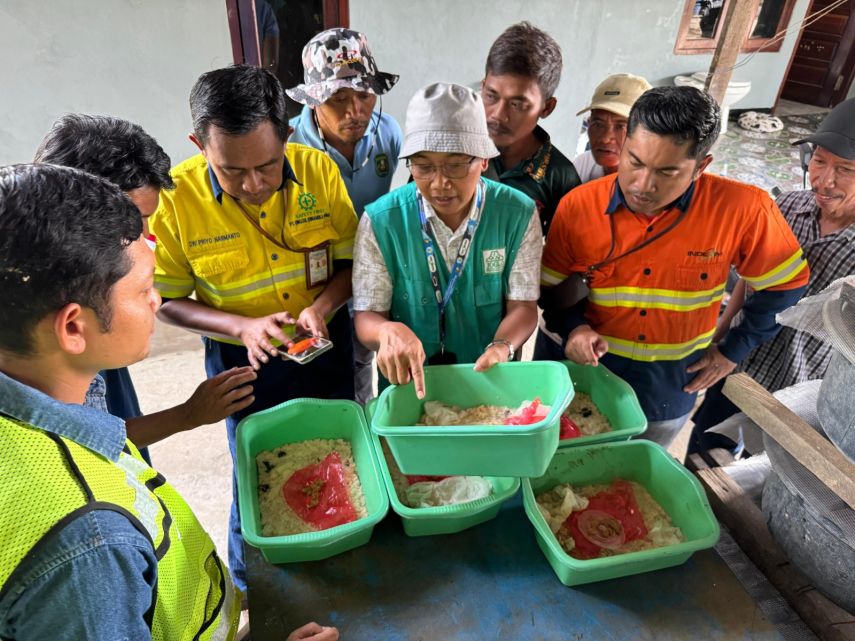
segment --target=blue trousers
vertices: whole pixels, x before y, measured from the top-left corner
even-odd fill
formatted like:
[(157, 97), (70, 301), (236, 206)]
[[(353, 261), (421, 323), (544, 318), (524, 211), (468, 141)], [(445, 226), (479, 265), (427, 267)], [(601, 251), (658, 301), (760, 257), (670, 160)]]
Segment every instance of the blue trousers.
[[(236, 431), (238, 423), (246, 416), (296, 398), (305, 397), (354, 400), (354, 388), (353, 339), (350, 318), (346, 308), (338, 311), (327, 327), (335, 348), (304, 365), (277, 358), (263, 364), (253, 385), (254, 402), (248, 407), (226, 418), (228, 442), (233, 465), (232, 483), (233, 497), (229, 519), (228, 550), (229, 564), (233, 580), (239, 589), (246, 592), (246, 572), (240, 523), (235, 465), (236, 455)], [(222, 343), (205, 337), (205, 368), (209, 378), (233, 367), (240, 367), (249, 365), (245, 347)]]

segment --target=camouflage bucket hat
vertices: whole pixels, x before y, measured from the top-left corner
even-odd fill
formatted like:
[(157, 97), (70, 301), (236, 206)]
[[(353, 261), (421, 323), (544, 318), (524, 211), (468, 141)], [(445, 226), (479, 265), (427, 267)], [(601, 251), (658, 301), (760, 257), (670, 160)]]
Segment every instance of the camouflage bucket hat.
[(304, 69), (304, 83), (285, 91), (294, 101), (311, 106), (317, 106), (324, 103), (339, 89), (346, 88), (383, 96), (398, 80), (400, 76), (379, 71), (364, 34), (349, 29), (337, 28), (322, 32), (311, 39), (303, 49), (302, 58)]

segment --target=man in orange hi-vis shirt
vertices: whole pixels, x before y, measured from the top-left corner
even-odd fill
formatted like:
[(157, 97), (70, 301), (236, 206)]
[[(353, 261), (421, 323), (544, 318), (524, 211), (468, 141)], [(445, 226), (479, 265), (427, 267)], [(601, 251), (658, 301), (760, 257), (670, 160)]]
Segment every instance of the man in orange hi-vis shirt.
[[(773, 337), (778, 330), (774, 315), (800, 300), (810, 275), (800, 246), (774, 202), (762, 189), (704, 173), (712, 158), (709, 152), (719, 132), (720, 110), (710, 95), (690, 87), (661, 87), (646, 91), (633, 106), (617, 173), (579, 186), (562, 199), (549, 232), (543, 256), (542, 281), (546, 326), (539, 334), (534, 358), (566, 357), (578, 363), (603, 364), (632, 385), (648, 418), (646, 438), (667, 446), (687, 420), (697, 393), (729, 374), (753, 348)], [(729, 331), (719, 343), (711, 344), (730, 267), (734, 266), (754, 292), (744, 305), (745, 322)], [(550, 301), (549, 289), (575, 274), (584, 275), (589, 290), (587, 297), (569, 307), (573, 297)]]

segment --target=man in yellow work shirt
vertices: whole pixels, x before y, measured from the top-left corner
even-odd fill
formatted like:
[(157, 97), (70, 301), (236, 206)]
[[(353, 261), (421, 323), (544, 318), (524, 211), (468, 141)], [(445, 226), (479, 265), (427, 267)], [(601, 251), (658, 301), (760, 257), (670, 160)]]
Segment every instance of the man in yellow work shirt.
[[(354, 399), (352, 331), (347, 309), (338, 311), (351, 296), (351, 262), (357, 218), (336, 164), (319, 150), (286, 142), (289, 130), (283, 89), (274, 74), (256, 67), (238, 65), (202, 74), (191, 91), (190, 104), (194, 130), (190, 137), (202, 152), (171, 170), (176, 189), (162, 195), (160, 207), (152, 218), (151, 229), (157, 238), (155, 282), (164, 300), (159, 316), (164, 321), (204, 334), (207, 376), (248, 364), (258, 370), (252, 405), (226, 419), (229, 444), (234, 462), (236, 426), (243, 417), (297, 397)], [(303, 365), (279, 358), (277, 346), (289, 346), (296, 333), (327, 337), (335, 343), (332, 350)], [(245, 571), (235, 490), (230, 514), (229, 563), (237, 586), (245, 590)]]

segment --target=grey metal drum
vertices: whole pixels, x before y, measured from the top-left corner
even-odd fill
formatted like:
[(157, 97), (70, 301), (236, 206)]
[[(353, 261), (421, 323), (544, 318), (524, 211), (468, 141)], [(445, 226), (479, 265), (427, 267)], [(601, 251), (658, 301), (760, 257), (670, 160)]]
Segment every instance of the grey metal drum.
[(855, 463), (855, 365), (840, 352), (836, 351), (825, 375), (818, 395), (817, 409), (823, 430), (831, 441), (851, 462)]
[(855, 549), (837, 525), (814, 510), (792, 486), (773, 470), (766, 482), (763, 493), (763, 512), (773, 536), (795, 566), (807, 575), (820, 592), (846, 610), (855, 613)]

